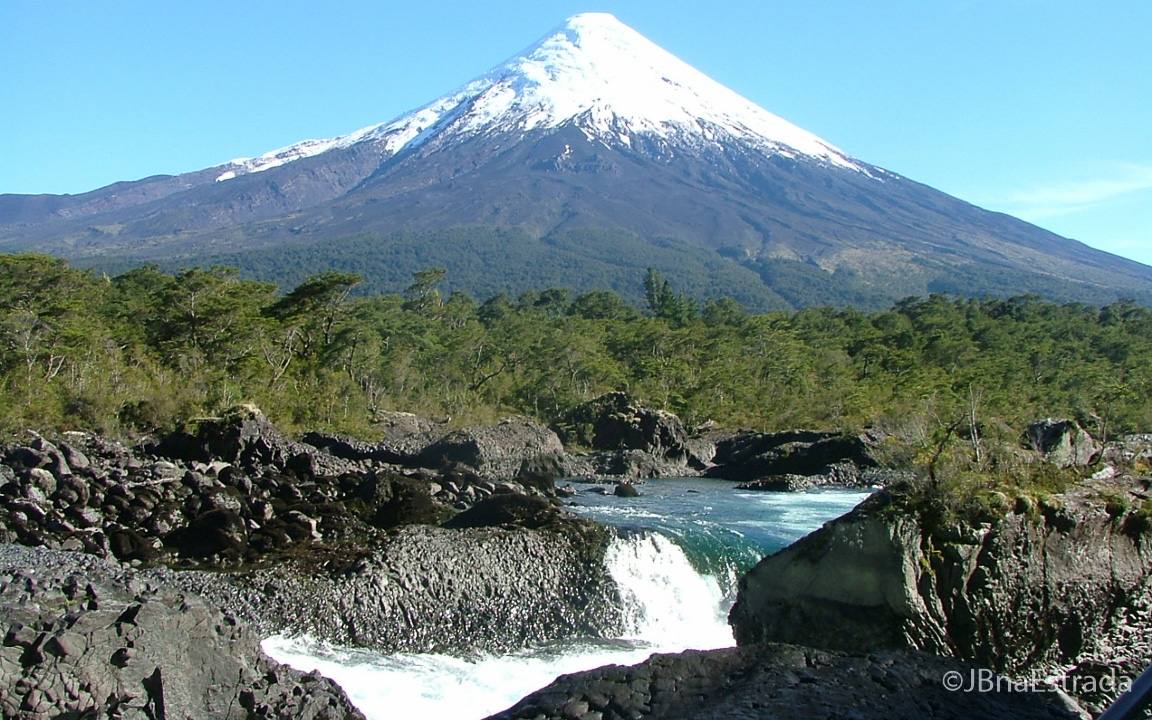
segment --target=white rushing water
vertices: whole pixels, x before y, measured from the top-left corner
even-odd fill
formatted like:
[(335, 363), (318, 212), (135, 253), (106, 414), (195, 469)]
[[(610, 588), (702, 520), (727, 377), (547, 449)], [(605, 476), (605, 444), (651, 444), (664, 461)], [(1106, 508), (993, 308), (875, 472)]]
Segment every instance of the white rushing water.
[(726, 617), (729, 606), (717, 578), (699, 574), (679, 546), (663, 535), (652, 533), (615, 540), (608, 549), (605, 560), (609, 573), (619, 588), (625, 617), (626, 639), (645, 643), (661, 652), (674, 652), (686, 649), (709, 649), (732, 646), (736, 643)]
[(660, 534), (636, 534), (613, 541), (606, 555), (607, 569), (620, 588), (625, 616), (626, 636), (618, 640), (567, 642), (500, 656), (480, 656), (468, 659), (436, 654), (379, 655), (368, 651), (336, 647), (305, 637), (275, 636), (264, 641), (263, 648), (272, 658), (302, 670), (317, 670), (339, 683), (369, 719), (412, 715), (423, 720), (482, 718), (511, 706), (523, 696), (550, 683), (559, 675), (612, 664), (634, 664), (654, 653), (733, 646), (733, 635), (726, 621), (727, 603), (716, 579), (698, 574), (678, 545)]

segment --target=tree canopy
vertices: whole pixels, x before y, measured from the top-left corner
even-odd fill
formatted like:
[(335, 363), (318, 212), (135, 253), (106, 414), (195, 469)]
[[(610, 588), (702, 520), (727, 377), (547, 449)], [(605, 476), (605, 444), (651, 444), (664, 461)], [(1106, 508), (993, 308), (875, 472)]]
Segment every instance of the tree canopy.
[(111, 278), (75, 269), (58, 259), (35, 255), (0, 255), (0, 430), (77, 429), (127, 435), (155, 432), (243, 401), (256, 403), (276, 422), (289, 429), (330, 429), (370, 438), (381, 411), (398, 410), (484, 422), (509, 413), (532, 415), (547, 422), (601, 393), (620, 389), (647, 404), (677, 412), (689, 422), (771, 430), (792, 427), (884, 428), (903, 434), (926, 433), (964, 418), (987, 434), (1049, 416), (1075, 417), (1098, 436), (1152, 429), (1152, 310), (1124, 300), (1101, 308), (1047, 302), (1035, 296), (977, 300), (941, 294), (904, 300), (881, 312), (823, 308), (753, 315), (727, 297), (700, 303), (677, 293), (656, 269), (644, 279), (648, 313), (640, 312), (611, 291), (595, 290), (577, 295), (559, 287), (477, 300), (458, 292), (442, 297), (443, 267), (418, 272), (404, 295), (351, 295), (361, 276), (332, 271), (308, 278), (284, 294), (269, 284), (241, 279), (233, 268), (190, 268), (171, 275), (145, 266)]

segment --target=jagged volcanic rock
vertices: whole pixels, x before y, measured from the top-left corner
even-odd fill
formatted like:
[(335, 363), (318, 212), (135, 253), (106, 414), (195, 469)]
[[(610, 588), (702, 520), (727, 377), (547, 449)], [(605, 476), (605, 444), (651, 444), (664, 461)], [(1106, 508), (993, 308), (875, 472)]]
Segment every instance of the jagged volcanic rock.
[(729, 619), (738, 643), (793, 642), (837, 651), (866, 652), (884, 648), (911, 648), (972, 661), (1012, 677), (1058, 677), (1094, 711), (1117, 695), (1118, 681), (1104, 682), (1102, 676), (1136, 678), (1152, 658), (1147, 626), (1152, 615), (1152, 559), (1148, 556), (1149, 525), (1144, 502), (1152, 480), (1126, 476), (1074, 485), (1065, 494), (1017, 504), (1015, 511), (1004, 510), (992, 523), (971, 519), (937, 528), (892, 500), (891, 490), (878, 493), (852, 512), (763, 560), (745, 575)]
[(1069, 720), (1080, 717), (1047, 703), (1042, 695), (1010, 690), (1004, 682), (993, 692), (949, 692), (941, 681), (948, 672), (963, 678), (978, 677), (979, 670), (970, 665), (917, 652), (886, 652), (850, 655), (787, 645), (767, 644), (728, 649), (659, 655), (632, 667), (614, 665), (564, 676), (489, 720), (591, 720), (604, 717), (643, 717), (651, 720), (744, 718), (751, 720), (851, 718), (857, 720), (994, 720), (1002, 718), (1045, 720)]
[(148, 572), (136, 572), (110, 561), (80, 554), (0, 544), (0, 630), (5, 634), (0, 653), (0, 712), (4, 717), (39, 718), (81, 717), (90, 718), (145, 717), (363, 719), (333, 681), (316, 674), (304, 674), (269, 660), (261, 651), (257, 635), (232, 616)]

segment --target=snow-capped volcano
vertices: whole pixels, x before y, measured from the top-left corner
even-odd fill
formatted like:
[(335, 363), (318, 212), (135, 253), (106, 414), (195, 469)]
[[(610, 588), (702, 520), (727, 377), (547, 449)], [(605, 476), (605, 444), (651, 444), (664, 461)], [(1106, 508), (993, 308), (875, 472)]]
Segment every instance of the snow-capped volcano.
[(992, 213), (849, 156), (831, 144), (757, 106), (654, 45), (608, 14), (575, 15), (533, 45), (468, 84), (396, 119), (328, 140), (309, 140), (273, 152), (177, 176), (156, 176), (72, 196), (0, 196), (0, 251), (32, 250), (109, 263), (234, 264), (289, 285), (304, 279), (278, 273), (338, 267), (404, 288), (412, 271), (443, 265), (460, 289), (480, 295), (563, 286), (578, 290), (609, 287), (634, 296), (646, 267), (656, 267), (693, 294), (727, 294), (754, 308), (846, 302), (877, 307), (905, 296), (938, 292), (1005, 295), (1033, 292), (1092, 302), (1123, 296), (1152, 299), (1152, 268), (1103, 253), (1002, 214)]
[(372, 126), (338, 138), (302, 142), (252, 159), (234, 160), (217, 179), (226, 180), (242, 173), (262, 171), (294, 160), (367, 141), (382, 143), (390, 154), (415, 146), (432, 136), (461, 139), (495, 130), (524, 132), (572, 124), (582, 129), (590, 139), (629, 146), (636, 135), (693, 145), (720, 147), (737, 139), (787, 157), (803, 155), (855, 170), (864, 168), (831, 144), (767, 111), (686, 64), (607, 13), (576, 14), (532, 46), (459, 89), (389, 123)]

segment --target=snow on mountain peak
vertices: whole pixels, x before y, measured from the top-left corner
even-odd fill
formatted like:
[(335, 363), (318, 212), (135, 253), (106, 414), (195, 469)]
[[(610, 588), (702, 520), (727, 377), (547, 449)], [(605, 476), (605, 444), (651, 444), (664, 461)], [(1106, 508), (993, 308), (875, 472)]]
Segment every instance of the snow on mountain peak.
[(463, 137), (498, 130), (528, 131), (575, 123), (588, 135), (610, 143), (631, 145), (633, 134), (719, 145), (730, 139), (746, 141), (776, 154), (810, 156), (838, 166), (868, 172), (843, 152), (810, 133), (770, 113), (668, 53), (606, 12), (574, 15), (529, 48), (452, 93), (393, 121), (330, 140), (311, 140), (252, 159), (232, 161), (218, 180), (267, 169), (304, 157), (367, 140), (381, 142), (390, 153), (421, 144), (432, 136)]

